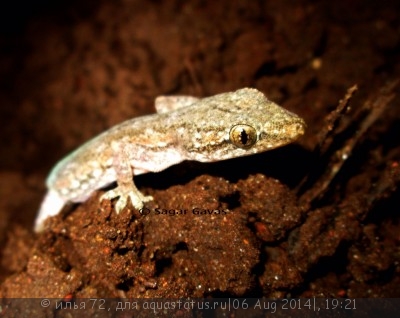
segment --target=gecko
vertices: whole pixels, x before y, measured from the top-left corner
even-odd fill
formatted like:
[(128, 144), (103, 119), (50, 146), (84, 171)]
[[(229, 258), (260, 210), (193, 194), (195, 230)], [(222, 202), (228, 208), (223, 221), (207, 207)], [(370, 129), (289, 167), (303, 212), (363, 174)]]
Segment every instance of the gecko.
[(143, 208), (144, 203), (154, 199), (150, 196), (145, 196), (137, 188), (133, 180), (134, 176), (149, 172), (157, 172), (186, 160), (205, 162), (212, 162), (255, 154), (279, 147), (291, 143), (305, 132), (306, 124), (302, 118), (270, 101), (263, 93), (253, 88), (243, 88), (236, 91), (218, 94), (210, 97), (200, 98), (189, 96), (158, 96), (155, 101), (156, 113), (130, 119), (109, 129), (85, 143), (56, 164), (45, 181), (48, 191), (44, 198), (35, 222), (34, 230), (38, 232), (43, 231), (45, 219), (59, 213), (65, 204), (83, 202), (89, 198), (94, 191), (104, 188), (116, 181), (117, 187), (106, 192), (101, 196), (100, 200), (115, 200), (114, 208), (116, 213), (124, 209), (130, 199), (132, 206), (137, 209)]

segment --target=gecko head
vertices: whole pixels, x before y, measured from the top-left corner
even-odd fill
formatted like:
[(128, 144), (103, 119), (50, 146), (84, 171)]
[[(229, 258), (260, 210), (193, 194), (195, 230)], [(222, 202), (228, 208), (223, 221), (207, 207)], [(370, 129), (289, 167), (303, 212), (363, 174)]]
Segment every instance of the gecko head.
[(233, 125), (230, 129), (229, 139), (232, 144), (238, 148), (253, 150), (257, 152), (261, 152), (280, 147), (288, 144), (294, 141), (305, 133), (306, 125), (303, 119), (291, 112), (281, 107), (269, 100), (263, 95), (262, 101), (258, 100), (258, 103), (254, 103), (253, 106), (249, 107), (246, 115), (239, 119), (243, 122), (239, 124)]
[(266, 151), (280, 147), (291, 143), (297, 139), (305, 133), (306, 125), (303, 119), (273, 103), (268, 101), (265, 112), (256, 112), (250, 116), (246, 116), (245, 119), (238, 124), (232, 125), (229, 132), (229, 141), (231, 145), (230, 153), (236, 156), (243, 156)]
[(215, 161), (244, 156), (266, 151), (289, 144), (304, 134), (306, 127), (304, 120), (267, 99), (264, 94), (255, 89), (245, 88), (234, 92), (217, 95), (204, 100), (208, 110), (202, 112), (202, 118), (196, 118), (196, 123), (192, 126), (195, 130), (186, 137), (191, 139), (187, 150), (190, 159), (206, 162)]

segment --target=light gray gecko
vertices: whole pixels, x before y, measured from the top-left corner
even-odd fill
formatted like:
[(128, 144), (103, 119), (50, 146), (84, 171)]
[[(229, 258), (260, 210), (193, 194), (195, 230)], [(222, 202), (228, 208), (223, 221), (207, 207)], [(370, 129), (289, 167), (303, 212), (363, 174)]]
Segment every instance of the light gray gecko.
[(128, 197), (135, 209), (141, 209), (145, 202), (152, 200), (152, 196), (144, 196), (135, 186), (132, 176), (150, 172), (157, 172), (185, 160), (193, 160), (203, 162), (212, 162), (259, 153), (291, 143), (304, 133), (306, 125), (303, 119), (279, 106), (266, 98), (262, 92), (252, 88), (245, 88), (200, 99), (189, 96), (160, 96), (155, 101), (157, 113), (131, 119), (113, 127), (87, 142), (64, 158), (53, 168), (46, 182), (48, 190), (35, 222), (35, 231), (40, 232), (46, 219), (59, 213), (63, 206), (69, 202), (83, 202), (96, 190), (104, 187), (116, 181), (118, 186), (101, 195), (101, 200), (105, 199), (110, 200), (118, 198), (114, 205), (117, 214), (128, 204)]

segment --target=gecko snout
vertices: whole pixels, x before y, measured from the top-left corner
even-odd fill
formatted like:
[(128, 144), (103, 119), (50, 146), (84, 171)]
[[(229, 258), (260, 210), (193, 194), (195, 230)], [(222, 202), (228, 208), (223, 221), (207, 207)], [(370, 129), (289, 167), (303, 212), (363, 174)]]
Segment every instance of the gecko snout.
[(292, 122), (285, 127), (285, 129), (288, 139), (291, 139), (292, 141), (305, 134), (305, 129), (306, 131), (307, 126), (303, 119), (300, 119), (302, 118), (296, 116)]

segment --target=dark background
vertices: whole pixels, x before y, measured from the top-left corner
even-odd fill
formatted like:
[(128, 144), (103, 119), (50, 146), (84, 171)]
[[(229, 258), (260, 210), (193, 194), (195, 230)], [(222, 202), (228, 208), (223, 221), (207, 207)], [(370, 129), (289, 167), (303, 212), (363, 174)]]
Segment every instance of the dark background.
[[(331, 169), (328, 156), (334, 156), (335, 144), (323, 162), (314, 151), (327, 124), (326, 118), (353, 84), (360, 88), (351, 101), (354, 112), (382, 96), (382, 87), (398, 79), (400, 62), (400, 2), (394, 1), (136, 1), (17, 1), (1, 4), (0, 15), (0, 297), (76, 296), (81, 297), (124, 297), (244, 296), (399, 297), (399, 193), (398, 189), (399, 135), (399, 99), (397, 94), (360, 140), (336, 179), (331, 182), (322, 200), (300, 205), (299, 197), (314, 187), (313, 181)], [(177, 222), (123, 217), (108, 225), (110, 217), (97, 216), (90, 231), (84, 234), (83, 219), (95, 217), (97, 197), (66, 218), (57, 218), (48, 232), (37, 235), (32, 233), (32, 225), (45, 190), (45, 178), (52, 166), (67, 153), (91, 137), (126, 119), (154, 112), (153, 99), (160, 94), (184, 94), (206, 96), (247, 86), (259, 88), (272, 100), (303, 117), (309, 126), (306, 135), (294, 145), (252, 158), (207, 165), (187, 163), (158, 174), (137, 177), (139, 186), (156, 195), (158, 205), (176, 208), (214, 202), (213, 208), (228, 207), (236, 213), (228, 225), (219, 220), (204, 219), (179, 240), (178, 233), (194, 222), (189, 219)], [(349, 122), (350, 130), (334, 132), (340, 141), (352, 139), (363, 117), (352, 116), (351, 112), (343, 121)], [(299, 192), (300, 181), (312, 174), (314, 178)], [(101, 240), (91, 241), (96, 233), (102, 233)], [(213, 254), (206, 254), (216, 244), (219, 249)], [(191, 268), (186, 275), (178, 274), (185, 268)], [(246, 256), (236, 254), (240, 249), (246, 250)], [(156, 281), (157, 289), (145, 287)], [(126, 244), (134, 240), (136, 249)], [(111, 234), (119, 228), (124, 234)], [(142, 220), (140, 227), (131, 220)], [(217, 196), (221, 204), (211, 201)], [(209, 243), (217, 237), (220, 243)], [(193, 252), (203, 248), (204, 254)]]

